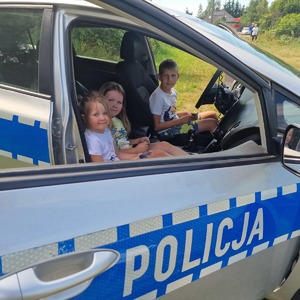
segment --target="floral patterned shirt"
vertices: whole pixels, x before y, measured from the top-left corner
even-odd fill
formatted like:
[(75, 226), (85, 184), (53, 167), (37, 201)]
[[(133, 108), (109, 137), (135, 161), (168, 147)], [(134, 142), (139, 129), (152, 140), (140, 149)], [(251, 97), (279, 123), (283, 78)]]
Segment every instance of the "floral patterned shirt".
[(128, 149), (132, 148), (132, 146), (129, 141), (127, 132), (121, 120), (116, 117), (115, 116), (112, 120), (113, 127), (111, 131), (116, 146), (118, 150), (124, 149)]

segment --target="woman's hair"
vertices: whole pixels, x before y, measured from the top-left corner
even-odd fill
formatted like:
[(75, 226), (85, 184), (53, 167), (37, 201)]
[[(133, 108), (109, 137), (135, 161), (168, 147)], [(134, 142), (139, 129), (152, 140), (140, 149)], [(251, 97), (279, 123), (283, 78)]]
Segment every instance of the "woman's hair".
[[(91, 104), (94, 103), (101, 103), (104, 107), (109, 117), (110, 121), (109, 128), (111, 128), (111, 117), (110, 113), (106, 100), (105, 100), (103, 95), (98, 91), (90, 91), (84, 96), (79, 96), (78, 99), (80, 112), (83, 116), (87, 117), (89, 114), (91, 110)], [(84, 119), (82, 120), (86, 123)]]
[(124, 126), (126, 130), (128, 135), (129, 135), (131, 131), (131, 127), (130, 122), (127, 116), (126, 109), (125, 91), (121, 85), (115, 82), (107, 82), (100, 87), (100, 92), (104, 97), (108, 92), (112, 91), (116, 91), (123, 95), (123, 104), (122, 108), (120, 112), (117, 116), (120, 119)]

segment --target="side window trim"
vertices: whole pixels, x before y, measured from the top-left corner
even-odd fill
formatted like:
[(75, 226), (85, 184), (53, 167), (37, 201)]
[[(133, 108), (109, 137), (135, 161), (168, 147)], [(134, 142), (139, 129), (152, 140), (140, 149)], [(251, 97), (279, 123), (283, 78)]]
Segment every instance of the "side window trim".
[(52, 62), (53, 64), (52, 54), (53, 52), (51, 48), (52, 42), (53, 15), (53, 8), (45, 8), (43, 15), (41, 31), (41, 37), (39, 45), (39, 58), (38, 56), (39, 62), (39, 92), (45, 94), (51, 95), (53, 90), (52, 70)]

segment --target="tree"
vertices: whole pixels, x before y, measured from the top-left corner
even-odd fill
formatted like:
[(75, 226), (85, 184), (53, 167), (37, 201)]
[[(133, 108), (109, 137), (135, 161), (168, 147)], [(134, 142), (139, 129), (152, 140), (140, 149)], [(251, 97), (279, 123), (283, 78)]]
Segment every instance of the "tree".
[(286, 35), (288, 36), (297, 38), (300, 37), (300, 14), (298, 13), (291, 13), (293, 14), (288, 14), (281, 18), (278, 23), (275, 29), (277, 35)]
[[(276, 29), (276, 31), (278, 35), (282, 34), (282, 29), (281, 27), (279, 31), (277, 27), (277, 26), (283, 17), (284, 17), (291, 14), (300, 14), (300, 1), (298, 0), (275, 0), (271, 5), (267, 13), (262, 16), (260, 20), (261, 28), (264, 30)], [(287, 23), (287, 20), (284, 20), (284, 23)], [(293, 19), (295, 18), (293, 15)], [(282, 26), (281, 24), (280, 27)]]
[(202, 4), (200, 3), (196, 17), (200, 19), (203, 18), (203, 11)]
[(259, 23), (260, 25), (260, 20), (262, 20), (264, 15), (268, 12), (268, 1), (266, 0), (250, 0), (250, 2), (243, 15), (241, 20), (243, 24), (251, 24), (252, 22)]
[(266, 0), (260, 0), (258, 3), (256, 10), (257, 11), (258, 19), (261, 19), (262, 16), (268, 12), (268, 1)]
[(235, 3), (235, 0), (229, 0), (225, 2), (224, 7), (225, 10), (234, 17), (239, 17), (243, 14), (245, 10), (245, 6), (242, 6), (239, 2), (238, 0)]
[(300, 13), (300, 1), (298, 0), (275, 0), (270, 7), (270, 13), (274, 15), (275, 16), (280, 17), (284, 16), (288, 14), (295, 13)]
[(208, 3), (206, 8), (202, 15), (203, 18), (210, 16), (212, 16), (212, 12), (214, 11), (216, 7), (221, 7), (221, 3), (220, 0), (208, 0)]

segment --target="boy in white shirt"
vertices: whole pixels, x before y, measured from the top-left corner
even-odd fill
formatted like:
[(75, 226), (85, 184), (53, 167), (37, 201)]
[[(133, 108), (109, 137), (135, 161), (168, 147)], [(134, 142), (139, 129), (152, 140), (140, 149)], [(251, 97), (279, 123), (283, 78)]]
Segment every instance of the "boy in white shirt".
[(176, 104), (178, 95), (174, 87), (179, 77), (178, 68), (176, 62), (170, 59), (166, 59), (160, 64), (158, 77), (161, 83), (151, 95), (149, 101), (150, 109), (154, 119), (154, 129), (162, 136), (171, 136), (188, 133), (189, 129), (193, 129), (197, 132), (201, 132), (208, 131), (212, 134), (215, 130), (218, 122), (218, 117), (214, 111), (203, 112), (198, 114), (194, 114), (187, 112), (176, 112)]

